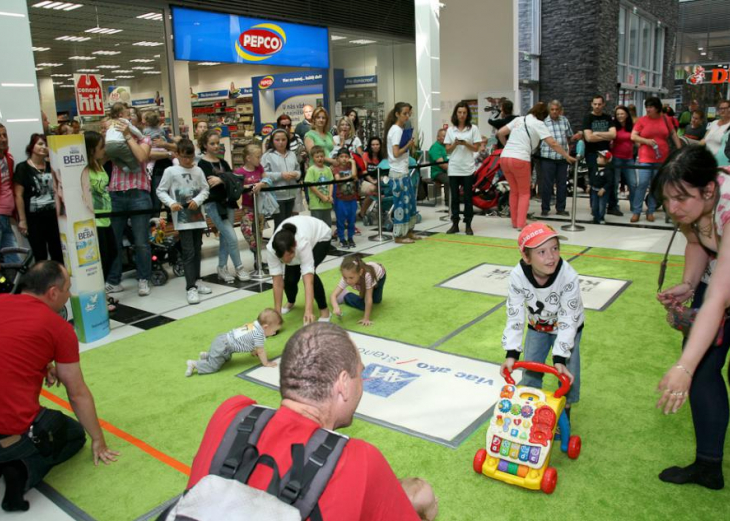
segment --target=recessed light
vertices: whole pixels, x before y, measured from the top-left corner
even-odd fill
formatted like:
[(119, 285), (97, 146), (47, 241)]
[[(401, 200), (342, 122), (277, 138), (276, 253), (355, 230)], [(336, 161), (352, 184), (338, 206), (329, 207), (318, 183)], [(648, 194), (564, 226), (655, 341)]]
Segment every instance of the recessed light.
[(106, 55), (108, 56), (117, 55), (121, 53), (121, 51), (113, 51), (99, 50), (101, 51), (96, 51), (92, 52), (92, 54), (99, 55)]
[(65, 83), (61, 82), (59, 82), (55, 81), (51, 83), (54, 85), (62, 85)]
[(69, 60), (78, 60), (82, 61), (87, 60), (92, 60), (96, 59), (96, 57), (82, 56), (73, 56), (69, 57)]
[(219, 62), (199, 62), (198, 65), (205, 66), (213, 66), (218, 65), (221, 63)]
[(156, 54), (158, 55), (154, 55), (154, 58), (160, 58), (160, 54)]
[(5, 87), (34, 87), (34, 83), (0, 83), (0, 86)]
[(135, 77), (131, 75), (119, 75), (121, 76), (117, 76), (116, 79), (130, 79)]
[(44, 52), (50, 50), (50, 48), (46, 47), (32, 47), (32, 50), (35, 52)]
[(347, 37), (338, 35), (331, 34), (331, 40), (333, 41), (337, 41), (347, 39)]
[(102, 81), (105, 82), (114, 82), (117, 80), (114, 78), (102, 78)]
[(115, 65), (98, 65), (98, 68), (101, 69), (117, 69), (121, 66)]
[(39, 67), (58, 67), (64, 65), (61, 63), (40, 63), (36, 65)]
[(66, 85), (61, 85), (60, 88), (75, 88), (75, 86), (74, 85), (70, 85), (64, 84)]
[(142, 63), (147, 63), (154, 62), (154, 60), (152, 59), (133, 59), (129, 61), (131, 62)]
[(85, 31), (86, 33), (107, 34), (109, 35), (118, 33), (123, 31), (124, 30), (118, 29), (96, 27), (94, 28), (88, 29)]
[(161, 72), (159, 71), (144, 71), (143, 74), (156, 75), (161, 74)]
[(79, 42), (87, 41), (91, 39), (91, 37), (86, 37), (74, 36), (64, 35), (66, 36), (57, 37), (56, 40), (64, 41)]
[(49, 9), (58, 10), (71, 11), (79, 8), (83, 6), (82, 4), (78, 4), (66, 2), (48, 1), (43, 1), (33, 5), (32, 7)]
[(702, 47), (698, 47), (699, 52), (700, 51), (702, 51), (705, 49)]
[(89, 69), (79, 69), (75, 72), (82, 72), (86, 73), (95, 72), (99, 72), (99, 69), (97, 68), (91, 68)]
[(119, 69), (121, 70), (117, 70), (113, 71), (117, 74), (123, 73), (121, 74), (128, 73), (133, 73), (133, 71), (131, 70), (123, 70)]
[(74, 75), (72, 74), (68, 74), (59, 73), (55, 74), (51, 74), (50, 76), (53, 77), (71, 77)]
[(700, 53), (702, 56), (706, 56), (707, 54), (707, 52), (702, 52)]
[(359, 39), (355, 40), (350, 40), (349, 43), (354, 44), (364, 45), (369, 44), (376, 43), (376, 41), (372, 40), (362, 39)]
[(134, 70), (153, 70), (154, 68), (155, 67), (147, 66), (136, 66), (131, 68)]
[(138, 46), (153, 47), (163, 45), (163, 42), (156, 42), (143, 41), (139, 42), (133, 43), (134, 46)]
[(136, 17), (136, 18), (154, 21), (162, 21), (162, 14), (157, 12), (153, 12), (145, 14)]

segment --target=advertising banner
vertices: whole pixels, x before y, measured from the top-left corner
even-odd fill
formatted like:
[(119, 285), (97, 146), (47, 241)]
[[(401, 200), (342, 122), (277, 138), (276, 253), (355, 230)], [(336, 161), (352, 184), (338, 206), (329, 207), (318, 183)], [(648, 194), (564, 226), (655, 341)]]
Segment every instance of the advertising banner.
[(74, 74), (74, 82), (77, 110), (79, 116), (103, 116), (105, 113), (103, 101), (102, 76), (91, 74)]
[(51, 166), (57, 184), (56, 197), (57, 212), (65, 265), (71, 277), (71, 304), (76, 334), (80, 342), (87, 343), (100, 339), (109, 334), (110, 328), (99, 249), (98, 238), (88, 177), (84, 178), (84, 171), (87, 164), (84, 139), (82, 135), (48, 136)]
[(329, 68), (329, 37), (327, 28), (257, 19), (221, 13), (215, 13), (172, 6), (172, 15), (175, 59), (179, 60), (261, 64), (310, 68)]
[(110, 106), (117, 102), (121, 102), (130, 105), (132, 100), (131, 92), (131, 88), (128, 86), (111, 86), (107, 88), (109, 89), (108, 102), (109, 106)]
[[(497, 90), (480, 93), (478, 99), (478, 121), (479, 129), (484, 136), (493, 136), (497, 131), (487, 123), (489, 119), (499, 119), (501, 102), (505, 100), (509, 100), (515, 102), (517, 98), (517, 92), (510, 90)], [(448, 112), (449, 116), (452, 113), (453, 107)]]

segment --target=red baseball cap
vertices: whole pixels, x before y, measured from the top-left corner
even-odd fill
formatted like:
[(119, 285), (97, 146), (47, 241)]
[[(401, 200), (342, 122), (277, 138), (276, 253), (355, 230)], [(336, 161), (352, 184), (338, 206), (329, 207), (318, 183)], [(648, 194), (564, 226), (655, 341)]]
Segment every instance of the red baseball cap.
[(518, 238), (518, 244), (521, 252), (524, 252), (525, 248), (536, 248), (552, 238), (557, 238), (561, 240), (567, 240), (565, 236), (560, 236), (556, 230), (547, 224), (540, 222), (535, 222), (524, 227)]

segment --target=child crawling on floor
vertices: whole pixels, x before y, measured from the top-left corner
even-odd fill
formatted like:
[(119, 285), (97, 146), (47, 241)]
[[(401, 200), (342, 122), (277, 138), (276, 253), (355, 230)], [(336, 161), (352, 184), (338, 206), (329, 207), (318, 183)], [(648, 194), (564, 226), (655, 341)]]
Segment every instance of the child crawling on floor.
[(247, 352), (258, 357), (262, 364), (267, 367), (275, 367), (277, 363), (268, 361), (264, 345), (266, 337), (275, 335), (284, 323), (280, 314), (274, 309), (268, 308), (261, 312), (253, 323), (246, 324), (216, 337), (211, 344), (209, 351), (200, 353), (199, 360), (187, 360), (186, 377), (192, 376), (194, 372), (201, 374), (208, 374), (218, 372), (223, 365), (230, 360), (233, 353)]

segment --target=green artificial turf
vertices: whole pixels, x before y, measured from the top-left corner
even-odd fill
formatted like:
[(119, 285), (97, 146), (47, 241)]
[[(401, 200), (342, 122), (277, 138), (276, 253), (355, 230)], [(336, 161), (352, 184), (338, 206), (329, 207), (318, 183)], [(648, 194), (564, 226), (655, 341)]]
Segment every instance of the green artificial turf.
[[(681, 337), (666, 325), (662, 309), (655, 299), (659, 255), (612, 250), (593, 249), (571, 262), (581, 274), (630, 280), (632, 285), (604, 312), (588, 311), (581, 346), (582, 396), (572, 415), (574, 433), (583, 438), (583, 452), (575, 462), (556, 449), (551, 463), (559, 473), (558, 487), (552, 496), (515, 487), (480, 476), (472, 470), (472, 458), (485, 441), (486, 423), (455, 450), (359, 420), (343, 432), (367, 440), (381, 449), (398, 476), (417, 475), (430, 480), (440, 500), (440, 520), (611, 519), (730, 519), (730, 491), (713, 492), (696, 486), (674, 486), (661, 483), (656, 476), (665, 466), (691, 463), (694, 452), (694, 437), (687, 405), (676, 415), (664, 416), (655, 409), (657, 382), (679, 354)], [(234, 376), (258, 362), (248, 355), (238, 355), (217, 374), (184, 378), (185, 362), (207, 348), (214, 336), (255, 317), (262, 308), (272, 305), (272, 294), (267, 292), (133, 336), (82, 354), (82, 367), (101, 418), (189, 466), (211, 414), (222, 401), (235, 394), (245, 394), (268, 406), (278, 406), (278, 393)], [(382, 262), (388, 271), (384, 300), (373, 313), (374, 325), (368, 328), (357, 325), (360, 314), (350, 308), (341, 324), (348, 329), (425, 346), (439, 343), (438, 349), (500, 363), (504, 357), (500, 341), (505, 318), (503, 307), (448, 340), (447, 335), (502, 303), (502, 298), (435, 287), (439, 283), (484, 262), (513, 266), (520, 259), (512, 241), (439, 235), (410, 246), (398, 248), (368, 259)], [(122, 451), (118, 464), (93, 467), (89, 448), (49, 474), (47, 481), (71, 501), (99, 520), (130, 520), (145, 513), (184, 489), (186, 476), (108, 433), (107, 442)], [(298, 307), (288, 316), (282, 333), (266, 342), (270, 358), (280, 355), (286, 340), (302, 322), (301, 294)], [(321, 276), (329, 292), (339, 278), (336, 269)], [(584, 248), (565, 244), (562, 257), (570, 258)], [(680, 279), (681, 267), (669, 268), (667, 284)], [(730, 478), (730, 463), (725, 463), (725, 475)]]

